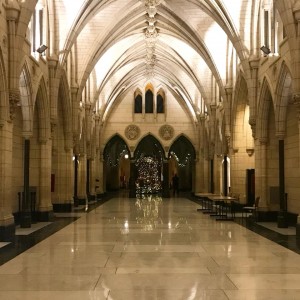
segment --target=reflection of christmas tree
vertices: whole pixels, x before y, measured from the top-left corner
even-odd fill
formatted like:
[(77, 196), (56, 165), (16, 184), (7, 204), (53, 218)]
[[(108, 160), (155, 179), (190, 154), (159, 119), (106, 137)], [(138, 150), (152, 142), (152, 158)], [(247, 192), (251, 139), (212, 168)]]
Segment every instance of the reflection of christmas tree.
[(161, 184), (159, 170), (159, 165), (158, 160), (152, 157), (141, 157), (137, 162), (136, 164), (138, 169), (138, 177), (136, 183), (137, 193), (155, 193), (161, 190)]
[(135, 205), (137, 209), (137, 217), (136, 219), (138, 224), (142, 224), (144, 226), (144, 230), (149, 231), (154, 229), (157, 225), (161, 223), (159, 215), (159, 206), (160, 206), (162, 202), (162, 198), (160, 196), (156, 195), (138, 195), (137, 198)]

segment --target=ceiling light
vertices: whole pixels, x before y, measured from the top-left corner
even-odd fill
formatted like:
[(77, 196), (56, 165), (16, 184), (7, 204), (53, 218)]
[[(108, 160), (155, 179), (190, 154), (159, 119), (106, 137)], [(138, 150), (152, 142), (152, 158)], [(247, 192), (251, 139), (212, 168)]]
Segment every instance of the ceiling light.
[(260, 48), (262, 52), (266, 55), (270, 54), (271, 53), (270, 49), (266, 46), (263, 46)]
[(44, 52), (45, 52), (45, 51), (48, 47), (45, 45), (41, 45), (36, 51), (41, 54)]

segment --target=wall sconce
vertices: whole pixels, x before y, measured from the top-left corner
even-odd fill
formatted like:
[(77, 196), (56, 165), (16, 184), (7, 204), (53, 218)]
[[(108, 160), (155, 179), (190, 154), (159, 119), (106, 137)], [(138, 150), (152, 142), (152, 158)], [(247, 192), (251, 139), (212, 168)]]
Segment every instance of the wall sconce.
[(46, 45), (42, 45), (35, 51), (41, 54), (43, 54), (48, 47)]
[(266, 56), (271, 53), (270, 49), (266, 46), (262, 46), (260, 49)]

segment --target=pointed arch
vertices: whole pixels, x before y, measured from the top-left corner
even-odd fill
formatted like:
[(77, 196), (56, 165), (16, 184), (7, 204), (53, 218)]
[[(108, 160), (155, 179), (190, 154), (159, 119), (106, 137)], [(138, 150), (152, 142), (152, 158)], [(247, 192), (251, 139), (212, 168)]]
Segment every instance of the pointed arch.
[(283, 62), (281, 66), (280, 72), (278, 78), (278, 79), (275, 96), (275, 106), (276, 108), (275, 113), (276, 131), (278, 135), (284, 136), (286, 132), (286, 122), (287, 110), (289, 99), (291, 99), (292, 93), (292, 80), (291, 73), (287, 66), (285, 62)]
[(183, 135), (181, 135), (175, 139), (170, 148), (168, 155), (168, 157), (172, 157), (171, 156), (175, 157), (178, 163), (183, 165), (187, 163), (187, 161), (194, 161), (196, 158), (196, 153), (194, 145), (192, 143), (189, 138), (182, 134)]
[(128, 154), (130, 157), (130, 151), (128, 146), (124, 139), (118, 134), (115, 134), (106, 144), (103, 152), (104, 160), (112, 166), (114, 166), (118, 165), (120, 157), (124, 154)]
[(9, 106), (7, 94), (7, 81), (5, 73), (5, 66), (3, 58), (2, 49), (0, 46), (0, 127), (4, 125), (5, 121), (8, 120), (9, 115), (9, 111), (8, 110)]
[(148, 83), (145, 88), (145, 113), (153, 113), (154, 103), (153, 104), (154, 89), (152, 84), (150, 83)]
[(37, 93), (36, 98), (34, 109), (34, 110), (37, 109), (39, 128), (39, 139), (40, 141), (44, 141), (50, 138), (51, 128), (50, 123), (49, 102), (47, 94), (46, 84), (43, 76), (40, 81)]
[(265, 77), (262, 84), (262, 85), (259, 102), (258, 117), (258, 137), (262, 140), (266, 140), (268, 137), (268, 120), (270, 109), (273, 104), (272, 97), (269, 84)]
[(160, 159), (164, 159), (165, 157), (165, 152), (161, 144), (152, 134), (148, 134), (140, 140), (134, 152), (134, 158), (137, 159), (144, 155), (145, 156), (149, 156), (156, 157)]
[(134, 113), (142, 113), (142, 93), (140, 89), (138, 88), (137, 88), (134, 93)]
[(165, 113), (165, 93), (163, 89), (161, 88), (160, 88), (157, 93), (156, 98), (156, 113)]
[(246, 147), (248, 148), (253, 147), (253, 139), (252, 134), (251, 127), (249, 123), (250, 109), (248, 95), (248, 89), (246, 80), (243, 76), (239, 76), (236, 86), (235, 91), (233, 104), (232, 109), (232, 145), (234, 149), (238, 149), (246, 140)]
[(33, 127), (33, 110), (32, 89), (31, 78), (27, 63), (26, 61), (20, 73), (19, 84), (20, 96), (22, 113), (23, 119), (23, 134), (27, 136), (31, 136), (32, 135)]
[(64, 71), (61, 76), (61, 80), (60, 81), (58, 94), (59, 100), (62, 106), (63, 120), (63, 124), (64, 134), (65, 138), (68, 143), (72, 143), (72, 114), (71, 101), (69, 91), (69, 86), (66, 73)]

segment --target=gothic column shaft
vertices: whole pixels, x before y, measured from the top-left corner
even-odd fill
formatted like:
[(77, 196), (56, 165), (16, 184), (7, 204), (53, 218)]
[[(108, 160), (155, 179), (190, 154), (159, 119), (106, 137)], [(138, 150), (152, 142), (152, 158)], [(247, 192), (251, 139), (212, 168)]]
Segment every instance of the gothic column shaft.
[(4, 126), (0, 127), (0, 141), (1, 139), (0, 148), (0, 206), (0, 241), (5, 241), (10, 240), (14, 237), (15, 231), (14, 218), (12, 214), (12, 207), (11, 203), (12, 199), (12, 145), (13, 127), (12, 123), (6, 123)]
[(31, 206), (30, 199), (31, 201), (30, 194), (29, 186), (30, 174), (30, 139), (26, 138), (25, 137), (24, 143), (24, 147), (23, 158), (24, 162), (23, 169), (23, 192), (21, 202), (21, 212), (20, 227), (24, 228), (28, 228), (31, 227), (31, 215), (30, 204)]
[(260, 59), (259, 57), (254, 57), (249, 61), (251, 74), (251, 78), (250, 78), (248, 83), (249, 87), (248, 86), (249, 96), (249, 123), (251, 127), (253, 137), (255, 137), (256, 133), (256, 115), (257, 97), (258, 95), (257, 91), (258, 87), (258, 71)]
[(85, 153), (81, 153), (79, 156), (78, 176), (78, 200), (80, 205), (85, 205), (86, 203), (87, 196), (86, 191), (87, 170), (87, 160), (86, 155)]
[(256, 182), (259, 183), (260, 181), (260, 195), (261, 193), (260, 205), (262, 208), (266, 208), (268, 207), (267, 194), (267, 142), (265, 141), (260, 141), (260, 178), (256, 178)]
[(48, 221), (52, 217), (52, 213), (53, 209), (51, 201), (51, 184), (50, 186), (51, 178), (51, 150), (52, 146), (51, 144), (51, 140), (43, 142), (40, 143), (40, 153), (41, 151), (40, 160), (40, 171), (39, 192), (39, 196), (38, 203), (39, 201), (38, 210), (38, 219), (41, 221)]

